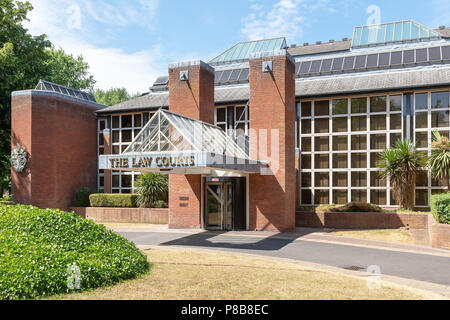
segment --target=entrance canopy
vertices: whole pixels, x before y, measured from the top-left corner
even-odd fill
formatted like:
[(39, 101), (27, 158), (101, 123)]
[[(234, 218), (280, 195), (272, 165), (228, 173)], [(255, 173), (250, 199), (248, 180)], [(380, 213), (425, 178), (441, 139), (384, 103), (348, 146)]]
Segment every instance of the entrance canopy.
[(99, 168), (110, 170), (147, 171), (181, 174), (210, 174), (212, 170), (229, 171), (243, 173), (259, 173), (262, 168), (266, 168), (267, 164), (252, 160), (223, 130), (216, 126), (161, 109), (149, 121), (122, 155), (103, 155), (99, 157)]

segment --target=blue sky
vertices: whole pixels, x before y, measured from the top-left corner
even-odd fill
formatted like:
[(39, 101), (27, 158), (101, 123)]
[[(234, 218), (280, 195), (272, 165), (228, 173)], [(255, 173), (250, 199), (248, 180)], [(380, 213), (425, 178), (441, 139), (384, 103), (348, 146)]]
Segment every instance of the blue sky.
[(167, 74), (167, 63), (192, 59), (208, 60), (240, 41), (281, 36), (287, 36), (288, 44), (320, 41), (337, 40), (352, 36), (353, 27), (375, 21), (388, 22), (406, 19), (411, 19), (433, 28), (443, 25), (450, 25), (450, 6), (448, 0), (411, 1), (403, 0), (266, 0), (135, 0), (29, 0), (36, 9), (29, 16), (30, 22), (25, 25), (34, 34), (45, 33), (54, 44), (75, 55), (82, 54), (89, 63), (99, 88), (124, 87), (131, 92), (145, 92), (158, 75)]

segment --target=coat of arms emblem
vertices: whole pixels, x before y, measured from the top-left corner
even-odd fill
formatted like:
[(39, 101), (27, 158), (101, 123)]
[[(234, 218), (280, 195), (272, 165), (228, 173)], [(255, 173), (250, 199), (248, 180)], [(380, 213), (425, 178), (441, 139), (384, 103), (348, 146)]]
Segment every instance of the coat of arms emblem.
[(15, 171), (19, 173), (23, 171), (27, 163), (27, 160), (28, 154), (25, 150), (19, 143), (12, 151), (11, 156), (11, 164)]

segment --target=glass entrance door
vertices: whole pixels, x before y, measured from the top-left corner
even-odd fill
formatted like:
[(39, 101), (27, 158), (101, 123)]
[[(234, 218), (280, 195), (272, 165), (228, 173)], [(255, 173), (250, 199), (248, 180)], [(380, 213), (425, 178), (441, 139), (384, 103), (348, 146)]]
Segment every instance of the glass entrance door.
[(211, 230), (233, 230), (233, 183), (206, 183), (206, 206), (205, 219), (206, 229)]

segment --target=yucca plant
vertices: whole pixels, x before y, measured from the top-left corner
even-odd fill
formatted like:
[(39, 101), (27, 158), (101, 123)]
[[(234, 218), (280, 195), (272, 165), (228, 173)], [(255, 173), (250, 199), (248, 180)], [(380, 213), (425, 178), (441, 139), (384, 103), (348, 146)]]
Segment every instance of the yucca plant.
[(433, 130), (433, 139), (432, 146), (431, 155), (428, 162), (431, 169), (432, 174), (434, 178), (439, 179), (445, 182), (449, 191), (450, 191), (450, 142), (448, 138), (441, 135), (438, 130)]
[(402, 208), (412, 210), (414, 206), (415, 194), (416, 177), (419, 170), (426, 166), (427, 161), (425, 156), (416, 150), (415, 145), (409, 140), (404, 139), (402, 140), (398, 140), (394, 148), (388, 149), (381, 153), (377, 165), (384, 170), (380, 173), (381, 177), (385, 179), (390, 178), (391, 185), (394, 198)]
[(154, 207), (159, 200), (167, 201), (168, 189), (168, 176), (156, 173), (148, 173), (142, 175), (137, 181), (137, 194), (138, 192), (137, 202), (138, 206), (142, 208)]

